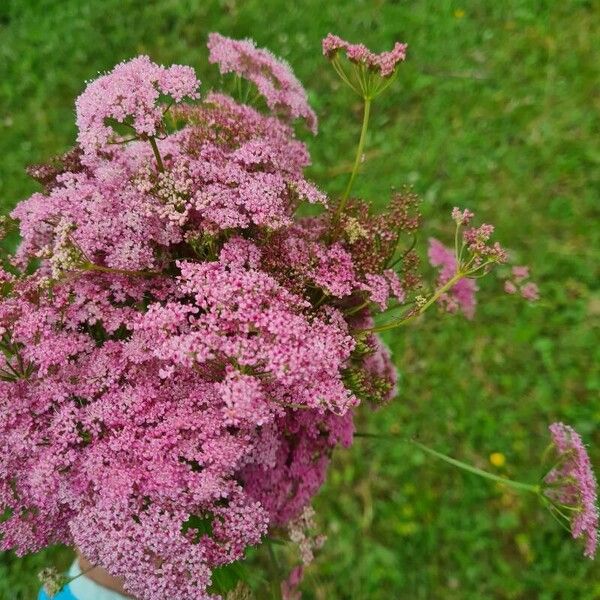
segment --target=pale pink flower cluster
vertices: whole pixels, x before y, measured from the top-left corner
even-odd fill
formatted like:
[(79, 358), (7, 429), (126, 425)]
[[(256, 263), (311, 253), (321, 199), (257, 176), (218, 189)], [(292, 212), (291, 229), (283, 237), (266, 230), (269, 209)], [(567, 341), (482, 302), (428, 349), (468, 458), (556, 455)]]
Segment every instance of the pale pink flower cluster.
[(454, 207), (451, 213), (452, 220), (458, 225), (465, 225), (469, 224), (474, 217), (474, 213), (468, 209), (464, 209), (462, 210), (457, 207)]
[(317, 128), (317, 119), (315, 113), (309, 106), (306, 92), (293, 73), (291, 67), (281, 59), (277, 58), (268, 50), (257, 48), (253, 40), (234, 40), (217, 33), (211, 33), (208, 40), (209, 56), (210, 62), (218, 64), (222, 74), (229, 73), (234, 73), (252, 82), (264, 98), (269, 108), (280, 113), (289, 119), (303, 118), (311, 131), (316, 134)]
[(396, 41), (392, 50), (390, 51), (377, 54), (368, 49), (364, 44), (352, 44), (333, 34), (329, 33), (322, 41), (323, 54), (331, 58), (339, 51), (343, 51), (351, 62), (364, 65), (371, 70), (378, 71), (382, 77), (390, 77), (394, 72), (397, 65), (405, 60), (407, 45)]
[(383, 311), (387, 306), (389, 301), (392, 297), (402, 303), (405, 299), (406, 295), (399, 277), (397, 273), (391, 269), (387, 269), (381, 274), (366, 274), (362, 289), (368, 293), (372, 302), (376, 303)]
[[(491, 242), (491, 237), (494, 231), (494, 225), (484, 224), (478, 227), (463, 228), (469, 225), (475, 216), (471, 210), (454, 207), (451, 213), (452, 219), (456, 225), (455, 249), (450, 249), (434, 238), (429, 239), (428, 257), (430, 265), (440, 268), (436, 287), (440, 292), (436, 300), (446, 311), (454, 313), (460, 311), (471, 320), (475, 314), (477, 285), (474, 280), (490, 271), (493, 265), (508, 262), (508, 252), (497, 242)], [(509, 280), (505, 281), (504, 288), (506, 292), (512, 294), (519, 291), (526, 300), (535, 300), (540, 296), (537, 286), (531, 282), (524, 284), (529, 275), (527, 267), (514, 266), (512, 270), (513, 281)], [(441, 290), (454, 276), (459, 276), (456, 282), (449, 290)]]
[(302, 600), (302, 594), (298, 587), (300, 585), (304, 576), (304, 565), (298, 565), (292, 569), (286, 580), (282, 582), (280, 588), (282, 600)]
[(582, 538), (585, 543), (585, 557), (594, 558), (596, 551), (598, 540), (599, 515), (597, 503), (597, 484), (588, 454), (581, 438), (573, 428), (559, 422), (551, 425), (550, 430), (553, 445), (558, 455), (557, 463), (547, 475), (544, 480), (544, 494), (555, 504), (562, 514), (567, 514), (570, 519), (571, 531), (574, 538)]
[(493, 225), (487, 224), (482, 224), (481, 226), (465, 230), (463, 234), (463, 239), (470, 253), (474, 256), (476, 263), (481, 263), (485, 261), (490, 261), (498, 263), (505, 263), (508, 259), (508, 255), (499, 242), (490, 243), (490, 239), (495, 229)]
[(165, 108), (157, 104), (160, 94), (170, 96), (174, 102), (179, 102), (186, 97), (194, 99), (199, 97), (197, 90), (200, 84), (190, 66), (174, 65), (168, 68), (155, 64), (146, 56), (140, 56), (132, 60), (121, 63), (108, 74), (100, 77), (89, 84), (84, 92), (77, 100), (76, 104), (78, 135), (78, 143), (86, 154), (94, 154), (106, 148), (114, 133), (112, 128), (107, 122), (108, 118), (120, 123), (126, 123), (137, 136), (156, 136), (159, 130)]
[(288, 523), (288, 532), (290, 539), (298, 548), (301, 560), (304, 566), (310, 565), (314, 559), (314, 552), (322, 547), (326, 540), (325, 536), (321, 534), (315, 534), (314, 531), (316, 529), (315, 512), (311, 505), (305, 507), (300, 515)]
[(514, 266), (511, 271), (512, 278), (506, 280), (504, 284), (504, 290), (509, 294), (516, 294), (517, 292), (525, 299), (531, 302), (533, 302), (539, 299), (539, 287), (533, 282), (528, 280), (530, 276), (529, 269), (527, 266)]
[[(365, 397), (377, 404), (395, 391), (396, 374), (387, 352), (373, 333), (359, 351), (351, 329), (360, 321), (373, 325), (367, 305), (352, 319), (344, 311), (371, 299), (383, 306), (390, 295), (403, 298), (402, 284), (393, 271), (359, 269), (344, 241), (329, 235), (325, 218), (295, 219), (293, 214), (301, 200), (327, 205), (327, 197), (302, 175), (310, 156), (287, 122), (214, 93), (197, 103), (170, 106), (182, 129), (166, 131), (159, 95), (195, 98), (197, 80), (188, 67), (158, 67), (142, 56), (91, 83), (77, 102), (80, 150), (69, 154), (60, 167), (34, 170), (45, 189), (19, 204), (12, 214), (19, 221), (22, 241), (13, 262), (23, 268), (37, 258), (37, 272), (16, 278), (1, 272), (0, 329), (6, 360), (0, 371), (0, 512), (11, 515), (0, 524), (0, 547), (26, 554), (57, 542), (74, 545), (93, 563), (124, 579), (127, 592), (143, 600), (217, 599), (211, 588), (212, 570), (239, 559), (274, 527), (285, 527), (299, 516), (323, 483), (333, 448), (353, 443), (353, 409)], [(113, 135), (106, 118), (131, 123), (137, 139), (109, 146)], [(162, 169), (149, 141), (154, 135)], [(300, 104), (289, 104), (298, 117)]]

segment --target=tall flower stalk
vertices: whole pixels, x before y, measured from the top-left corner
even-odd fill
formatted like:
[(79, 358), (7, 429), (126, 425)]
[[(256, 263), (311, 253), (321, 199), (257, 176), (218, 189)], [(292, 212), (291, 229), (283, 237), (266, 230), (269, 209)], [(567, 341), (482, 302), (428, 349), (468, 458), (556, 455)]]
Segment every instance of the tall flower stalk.
[(352, 170), (346, 187), (339, 203), (337, 210), (337, 219), (343, 213), (352, 188), (353, 184), (362, 162), (366, 140), (371, 108), (372, 99), (368, 97), (364, 97), (363, 116), (361, 130), (355, 158)]
[[(334, 69), (342, 81), (356, 93), (360, 96), (363, 102), (363, 115), (361, 129), (354, 164), (348, 182), (339, 202), (336, 213), (336, 220), (340, 218), (344, 211), (356, 177), (363, 159), (372, 102), (391, 85), (397, 75), (397, 65), (406, 58), (406, 45), (397, 43), (392, 51), (380, 54), (374, 54), (361, 44), (351, 44), (334, 35), (330, 34), (323, 41), (323, 53), (329, 58)], [(345, 54), (349, 69), (345, 64), (340, 54)]]

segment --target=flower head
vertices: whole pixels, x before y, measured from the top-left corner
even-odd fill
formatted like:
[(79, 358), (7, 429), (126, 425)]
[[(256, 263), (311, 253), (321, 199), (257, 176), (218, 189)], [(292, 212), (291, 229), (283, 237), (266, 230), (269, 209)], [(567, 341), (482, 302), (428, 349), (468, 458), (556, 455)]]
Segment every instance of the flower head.
[(525, 279), (529, 278), (530, 275), (528, 266), (513, 266), (511, 271), (514, 278), (519, 282)]
[(304, 576), (304, 565), (300, 565), (293, 568), (286, 580), (282, 581), (280, 587), (282, 600), (302, 600), (302, 594), (299, 588), (300, 585)]
[(174, 102), (179, 102), (186, 97), (193, 99), (198, 98), (197, 88), (201, 85), (190, 66), (176, 65), (167, 68), (152, 62), (148, 56), (140, 56), (131, 60), (118, 64), (111, 72), (96, 79), (90, 83), (76, 101), (77, 125), (79, 130), (78, 141), (85, 154), (94, 155), (100, 150), (105, 149), (114, 132), (107, 121), (111, 119), (119, 123), (127, 123), (136, 136), (154, 136), (158, 133), (165, 108), (157, 104), (161, 93), (170, 96)]
[(257, 48), (253, 40), (236, 40), (223, 36), (218, 33), (211, 33), (208, 40), (209, 62), (218, 64), (222, 74), (229, 73), (234, 73), (254, 83), (265, 100), (270, 109), (279, 113), (291, 120), (298, 118), (304, 119), (312, 132), (317, 133), (317, 117), (309, 105), (306, 92), (287, 63), (271, 54), (268, 50)]
[(454, 207), (451, 214), (452, 218), (457, 225), (468, 225), (474, 216), (474, 213), (468, 209), (461, 210), (457, 207)]
[(593, 558), (596, 553), (599, 515), (597, 504), (597, 485), (589, 457), (581, 438), (573, 428), (557, 421), (549, 427), (554, 448), (558, 456), (557, 464), (546, 476), (544, 480), (544, 494), (552, 503), (551, 507), (561, 514), (561, 506), (569, 511), (571, 531), (574, 538), (583, 538), (585, 542), (585, 556)]
[(311, 505), (305, 507), (300, 515), (288, 523), (288, 532), (290, 540), (298, 547), (300, 556), (302, 563), (305, 567), (311, 564), (314, 559), (314, 551), (320, 549), (326, 541), (325, 535), (314, 535), (313, 531), (316, 527), (315, 516), (315, 512)]
[(329, 33), (322, 41), (323, 54), (329, 58), (333, 58), (339, 51), (343, 51), (348, 59), (355, 64), (363, 64), (367, 69), (378, 72), (383, 77), (388, 77), (393, 74), (398, 64), (406, 59), (407, 44), (396, 42), (392, 50), (378, 54), (371, 51), (363, 44), (352, 44), (333, 34)]
[(508, 257), (506, 252), (498, 242), (490, 243), (490, 239), (495, 229), (493, 225), (487, 224), (482, 224), (481, 226), (465, 230), (463, 234), (464, 243), (477, 262), (481, 262), (485, 260), (500, 263), (505, 263)]
[(539, 289), (537, 285), (533, 282), (527, 282), (521, 289), (521, 294), (524, 299), (532, 302), (539, 299)]

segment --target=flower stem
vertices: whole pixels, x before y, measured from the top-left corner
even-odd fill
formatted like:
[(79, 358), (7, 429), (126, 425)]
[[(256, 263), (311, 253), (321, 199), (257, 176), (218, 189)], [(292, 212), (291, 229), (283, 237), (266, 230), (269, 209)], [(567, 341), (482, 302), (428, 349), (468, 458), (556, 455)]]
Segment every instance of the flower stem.
[(72, 582), (81, 577), (86, 575), (94, 569), (98, 568), (98, 566), (96, 565), (91, 565), (91, 566), (81, 571), (79, 574), (72, 577), (68, 578), (64, 585), (70, 584)]
[(370, 97), (364, 97), (364, 106), (362, 126), (354, 164), (348, 183), (344, 192), (337, 210), (336, 217), (339, 218), (342, 214), (348, 199), (362, 159), (370, 115), (370, 110), (372, 101)]
[(153, 136), (150, 136), (149, 139), (155, 158), (157, 164), (157, 168), (159, 172), (164, 172), (164, 165), (157, 145), (156, 140)]
[(427, 302), (421, 306), (418, 310), (413, 312), (406, 317), (402, 319), (386, 323), (380, 326), (371, 328), (368, 331), (372, 333), (377, 333), (398, 327), (408, 322), (421, 315), (447, 291), (453, 287), (457, 282), (466, 275), (461, 271), (458, 271), (457, 273), (435, 292)]
[(370, 300), (367, 300), (349, 309), (344, 313), (346, 317), (352, 316), (353, 315), (359, 312), (365, 308), (370, 304)]
[(482, 477), (508, 486), (521, 491), (527, 491), (539, 495), (540, 491), (539, 486), (516, 481), (504, 477), (498, 476), (468, 464), (438, 452), (416, 441), (411, 440), (412, 443), (427, 453), (465, 471), (478, 475)]
[(379, 434), (367, 432), (355, 432), (354, 437), (377, 438), (384, 438), (388, 437), (412, 444), (434, 457), (444, 461), (451, 465), (473, 474), (508, 486), (521, 491), (527, 491), (535, 494), (539, 496), (541, 492), (540, 486), (512, 480), (504, 477), (498, 476), (446, 455), (435, 450), (415, 440), (398, 436), (391, 434)]
[[(458, 222), (456, 225), (454, 242), (455, 256), (458, 265), (460, 262), (461, 256), (459, 255), (459, 251), (458, 247), (459, 237), (460, 225)], [(462, 252), (462, 247), (461, 250)]]
[(452, 288), (459, 281), (466, 275), (460, 270), (456, 272), (452, 278), (451, 278), (435, 292), (429, 300), (419, 308), (418, 315), (422, 314), (433, 304), (446, 292)]
[(131, 270), (107, 267), (89, 262), (86, 262), (81, 265), (82, 270), (88, 271), (92, 271), (115, 274), (127, 276), (144, 277), (152, 277), (160, 274), (159, 272), (153, 271)]

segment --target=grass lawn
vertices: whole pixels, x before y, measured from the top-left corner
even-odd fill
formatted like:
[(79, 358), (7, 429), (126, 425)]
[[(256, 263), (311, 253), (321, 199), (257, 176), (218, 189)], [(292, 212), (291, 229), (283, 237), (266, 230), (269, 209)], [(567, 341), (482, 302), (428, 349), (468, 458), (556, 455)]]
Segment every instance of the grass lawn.
[[(345, 183), (358, 135), (360, 106), (321, 57), (320, 40), (329, 30), (382, 51), (398, 39), (409, 43), (409, 57), (392, 89), (375, 103), (365, 165), (354, 191), (376, 203), (385, 202), (392, 187), (410, 183), (423, 198), (428, 234), (449, 238), (452, 234), (448, 213), (454, 205), (468, 206), (492, 224), (519, 262), (529, 263), (544, 299), (532, 308), (500, 293), (500, 284), (483, 281), (478, 313), (473, 322), (436, 314), (388, 335), (402, 377), (399, 397), (384, 411), (360, 416), (362, 430), (398, 432), (502, 475), (533, 481), (542, 475), (539, 459), (548, 441), (546, 425), (560, 419), (576, 427), (591, 446), (591, 456), (600, 470), (599, 274), (600, 254), (600, 168), (598, 83), (600, 79), (600, 3), (596, 0), (371, 0), (219, 0), (2, 0), (0, 9), (0, 200), (4, 212), (37, 188), (23, 173), (26, 165), (66, 150), (75, 140), (73, 101), (89, 78), (136, 54), (147, 53), (157, 62), (193, 64), (206, 89), (218, 82), (215, 68), (207, 64), (206, 37), (213, 29), (234, 37), (250, 37), (288, 60), (307, 87), (321, 123), (319, 136), (308, 140), (315, 164), (311, 174), (329, 193), (339, 192)], [(351, 451), (337, 453), (328, 483), (317, 499), (319, 517), (330, 539), (306, 578), (305, 598), (324, 600), (599, 599), (600, 572), (534, 500), (454, 470), (399, 442), (360, 438)], [(0, 555), (0, 600), (29, 600), (35, 596), (37, 570), (51, 560), (66, 566), (71, 557), (68, 549), (54, 549), (23, 559)], [(488, 461), (492, 452), (504, 453), (506, 464), (497, 468)]]

